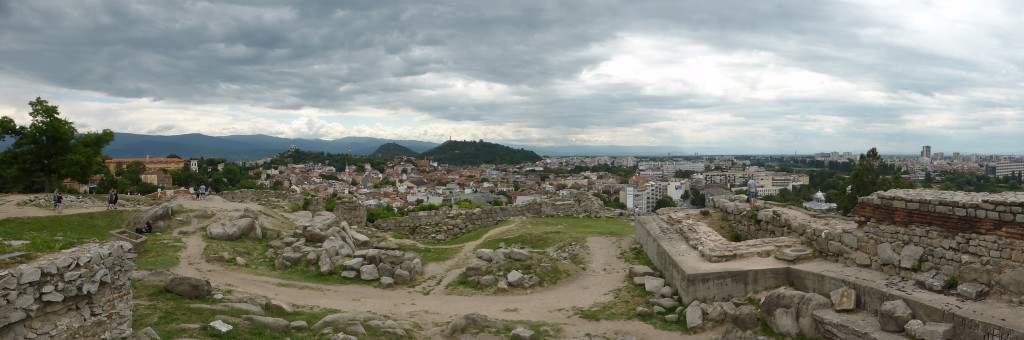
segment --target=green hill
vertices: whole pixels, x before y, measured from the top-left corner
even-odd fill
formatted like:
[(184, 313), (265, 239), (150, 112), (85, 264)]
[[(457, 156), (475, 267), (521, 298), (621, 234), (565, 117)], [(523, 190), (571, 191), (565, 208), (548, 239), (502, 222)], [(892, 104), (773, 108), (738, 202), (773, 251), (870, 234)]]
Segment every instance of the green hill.
[(420, 154), (406, 147), (396, 143), (387, 143), (382, 145), (368, 157), (386, 159), (390, 160), (397, 156), (401, 156), (419, 158)]
[(532, 151), (521, 149), (514, 149), (510, 147), (498, 144), (480, 141), (447, 141), (441, 145), (422, 154), (423, 158), (446, 164), (457, 165), (506, 164), (517, 164), (540, 161), (541, 157)]

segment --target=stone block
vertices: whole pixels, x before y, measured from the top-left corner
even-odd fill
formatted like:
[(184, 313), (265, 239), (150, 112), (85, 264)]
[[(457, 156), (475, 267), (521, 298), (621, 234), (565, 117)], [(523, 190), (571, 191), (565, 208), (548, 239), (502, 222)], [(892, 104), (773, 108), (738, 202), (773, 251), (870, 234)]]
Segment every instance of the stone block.
[(665, 286), (665, 280), (662, 278), (647, 276), (644, 281), (645, 290), (651, 293), (655, 294), (659, 293), (660, 289)]
[(995, 284), (1000, 288), (1016, 295), (1024, 295), (1024, 269), (1015, 269), (999, 276), (994, 279)]
[(988, 287), (982, 284), (975, 282), (969, 282), (958, 285), (957, 290), (957, 294), (967, 299), (972, 300), (979, 300), (983, 299), (985, 295), (988, 291)]
[(912, 245), (907, 245), (909, 246), (904, 246), (900, 254), (900, 267), (906, 269), (910, 269), (916, 266), (919, 260), (924, 253), (924, 248), (918, 246)]
[(833, 309), (837, 311), (848, 311), (856, 308), (856, 291), (847, 287), (843, 287), (830, 292), (831, 301), (833, 305)]
[(902, 300), (895, 300), (893, 301), (887, 301), (883, 303), (879, 311), (878, 318), (881, 330), (889, 332), (903, 332), (906, 324), (913, 319), (913, 313), (907, 304)]
[(876, 249), (878, 254), (880, 264), (885, 265), (892, 264), (896, 264), (898, 259), (890, 243), (883, 243), (878, 245)]

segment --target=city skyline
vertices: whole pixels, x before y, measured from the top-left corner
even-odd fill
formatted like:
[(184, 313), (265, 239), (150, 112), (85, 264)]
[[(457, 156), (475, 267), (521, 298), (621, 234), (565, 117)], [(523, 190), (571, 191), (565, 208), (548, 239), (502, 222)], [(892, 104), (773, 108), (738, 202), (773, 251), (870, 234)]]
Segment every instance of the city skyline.
[(782, 3), (706, 2), (500, 3), (456, 2), (389, 4), (370, 3), (294, 4), (273, 2), (97, 3), (83, 2), (5, 2), (0, 5), (0, 113), (27, 125), (28, 102), (38, 96), (51, 102), (82, 131), (102, 130), (159, 135), (198, 133), (213, 135), (263, 134), (280, 137), (334, 139), (350, 136), (441, 142), (450, 138), (530, 145), (630, 145), (671, 146), (689, 154), (809, 154), (831, 150), (859, 154), (874, 146), (883, 154), (915, 154), (928, 144), (935, 153), (1024, 154), (1023, 48), (1014, 34), (1024, 28), (1024, 4), (1007, 1), (969, 2), (833, 2), (801, 1)]

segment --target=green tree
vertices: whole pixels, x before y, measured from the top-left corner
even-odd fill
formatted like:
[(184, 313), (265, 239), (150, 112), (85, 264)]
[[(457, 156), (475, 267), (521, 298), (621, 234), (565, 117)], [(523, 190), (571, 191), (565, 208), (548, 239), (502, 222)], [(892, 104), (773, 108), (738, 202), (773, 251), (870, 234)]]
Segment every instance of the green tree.
[(94, 172), (101, 156), (102, 149), (114, 140), (114, 133), (108, 129), (98, 133), (87, 133), (79, 135), (72, 122), (61, 118), (57, 107), (38, 97), (29, 103), (31, 110), (29, 114), (33, 121), (28, 125), (18, 126), (12, 118), (7, 116), (0, 117), (0, 140), (13, 137), (14, 141), (8, 149), (0, 153), (0, 166), (9, 170), (0, 174), (7, 176), (0, 181), (0, 189), (6, 190), (32, 191), (41, 189), (48, 193), (54, 186), (53, 182), (68, 178), (85, 183)]
[(879, 169), (889, 169), (875, 147), (871, 149), (865, 154), (861, 154), (857, 166), (853, 171), (849, 179), (849, 189), (842, 199), (838, 204), (844, 215), (849, 213), (856, 205), (859, 197), (867, 196), (877, 191), (889, 190), (893, 185), (891, 177), (881, 177), (881, 173)]
[(656, 201), (654, 210), (657, 210), (662, 208), (671, 207), (675, 207), (677, 206), (674, 201), (670, 196), (666, 195)]

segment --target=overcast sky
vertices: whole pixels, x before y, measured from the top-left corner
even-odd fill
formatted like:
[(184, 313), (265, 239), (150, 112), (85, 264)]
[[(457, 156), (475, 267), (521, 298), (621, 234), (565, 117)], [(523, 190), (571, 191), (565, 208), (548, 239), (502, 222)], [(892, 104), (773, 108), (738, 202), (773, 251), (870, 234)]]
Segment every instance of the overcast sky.
[(688, 152), (777, 153), (840, 151), (863, 152), (874, 145), (883, 153), (916, 152), (925, 144), (935, 152), (1024, 153), (1024, 1), (614, 1), (262, 1), (131, 1), (109, 0), (32, 1), (0, 0), (0, 113), (28, 124), (28, 102), (39, 95), (53, 104), (82, 131), (109, 129), (119, 132), (164, 135), (199, 133), (210, 135), (261, 134), (283, 137), (335, 139), (352, 135), (440, 142), (449, 138), (538, 145), (665, 145)]

